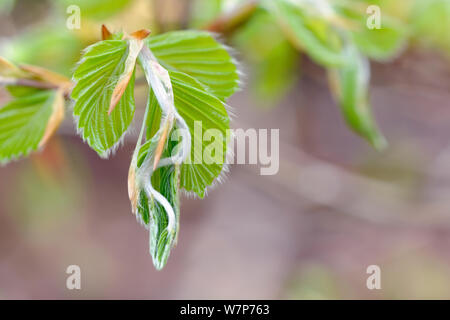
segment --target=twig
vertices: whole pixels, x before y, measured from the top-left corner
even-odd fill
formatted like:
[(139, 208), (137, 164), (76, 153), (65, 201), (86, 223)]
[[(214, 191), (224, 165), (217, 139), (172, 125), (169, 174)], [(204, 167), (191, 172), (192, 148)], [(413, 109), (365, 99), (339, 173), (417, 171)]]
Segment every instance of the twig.
[(57, 85), (46, 82), (43, 82), (30, 79), (22, 79), (3, 77), (0, 76), (0, 86), (13, 85), (29, 87), (40, 89), (57, 89), (58, 87)]

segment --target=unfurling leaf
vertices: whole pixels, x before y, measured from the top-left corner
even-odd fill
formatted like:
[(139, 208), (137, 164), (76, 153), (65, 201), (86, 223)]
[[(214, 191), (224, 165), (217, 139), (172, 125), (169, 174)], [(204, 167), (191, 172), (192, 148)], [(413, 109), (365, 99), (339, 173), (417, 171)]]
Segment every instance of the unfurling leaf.
[(15, 91), (16, 95), (12, 101), (0, 108), (0, 163), (4, 163), (21, 156), (25, 156), (43, 146), (59, 126), (64, 116), (64, 100), (62, 91), (46, 90), (39, 90), (27, 88)]
[[(181, 171), (180, 186), (187, 191), (196, 193), (199, 197), (203, 198), (208, 187), (212, 185), (226, 169), (226, 157), (229, 152), (227, 143), (229, 138), (230, 120), (224, 103), (212, 95), (207, 90), (202, 84), (186, 74), (173, 71), (168, 74), (170, 74), (174, 95), (175, 106), (179, 114), (185, 121), (190, 132), (191, 140), (191, 150), (189, 160), (181, 165)], [(161, 112), (158, 106), (158, 102), (151, 90), (149, 97), (149, 115), (147, 125), (147, 139), (156, 133), (159, 128), (159, 119), (161, 119)], [(204, 132), (212, 128), (217, 134), (212, 142), (203, 139)], [(214, 160), (207, 149), (210, 144), (220, 145), (220, 152), (214, 155)]]
[(329, 75), (331, 90), (340, 106), (344, 117), (348, 125), (358, 134), (367, 140), (377, 149), (383, 149), (386, 145), (386, 141), (379, 131), (373, 118), (368, 93), (369, 88), (370, 68), (369, 62), (359, 53), (355, 47), (348, 45), (345, 51), (346, 57), (346, 64), (342, 67), (338, 69), (330, 69)]
[(134, 70), (124, 91), (112, 112), (108, 115), (114, 91), (118, 84), (134, 67), (126, 64), (131, 52), (129, 42), (125, 40), (105, 40), (88, 47), (73, 76), (76, 83), (71, 96), (75, 100), (74, 115), (77, 119), (77, 126), (84, 140), (102, 157), (107, 157), (124, 135), (133, 118), (135, 109), (134, 92)]

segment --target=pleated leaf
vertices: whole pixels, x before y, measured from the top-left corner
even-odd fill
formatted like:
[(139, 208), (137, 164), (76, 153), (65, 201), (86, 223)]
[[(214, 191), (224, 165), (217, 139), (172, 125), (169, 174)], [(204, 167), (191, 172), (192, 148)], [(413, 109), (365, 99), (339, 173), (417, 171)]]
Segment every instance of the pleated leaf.
[(208, 91), (220, 99), (224, 100), (233, 94), (238, 89), (239, 79), (237, 68), (232, 58), (224, 46), (214, 39), (209, 32), (201, 31), (186, 30), (184, 31), (175, 31), (148, 38), (146, 42), (158, 60), (160, 64), (168, 70), (183, 72), (193, 77), (208, 89)]
[(108, 110), (110, 106), (113, 91), (125, 69), (127, 58), (129, 54), (128, 42), (123, 40), (105, 40), (88, 47), (73, 75), (76, 84), (71, 95), (75, 102), (73, 114), (77, 120), (77, 126), (84, 140), (102, 157), (107, 157), (111, 151), (117, 146), (132, 121), (135, 109), (134, 94), (134, 73), (126, 88), (124, 93), (113, 111), (108, 116)]

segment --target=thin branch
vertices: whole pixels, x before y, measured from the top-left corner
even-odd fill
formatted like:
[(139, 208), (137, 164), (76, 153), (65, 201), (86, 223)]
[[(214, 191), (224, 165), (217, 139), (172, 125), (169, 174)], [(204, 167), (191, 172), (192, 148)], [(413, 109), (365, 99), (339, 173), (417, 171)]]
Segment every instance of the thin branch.
[(30, 79), (22, 79), (3, 77), (0, 76), (0, 86), (13, 85), (29, 87), (40, 89), (58, 89), (58, 86), (47, 82), (43, 82)]

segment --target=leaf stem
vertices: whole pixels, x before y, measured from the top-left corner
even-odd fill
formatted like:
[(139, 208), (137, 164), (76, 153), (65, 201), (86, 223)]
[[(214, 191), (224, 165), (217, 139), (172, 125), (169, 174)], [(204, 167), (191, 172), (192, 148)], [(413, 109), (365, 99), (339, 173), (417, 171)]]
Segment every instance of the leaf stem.
[[(44, 82), (31, 79), (18, 78), (4, 77), (0, 76), (0, 86), (6, 86), (10, 85), (15, 86), (21, 86), (39, 89), (55, 90), (60, 89), (60, 86), (48, 82)], [(71, 98), (70, 97), (70, 90), (64, 90), (64, 97), (67, 99)]]

